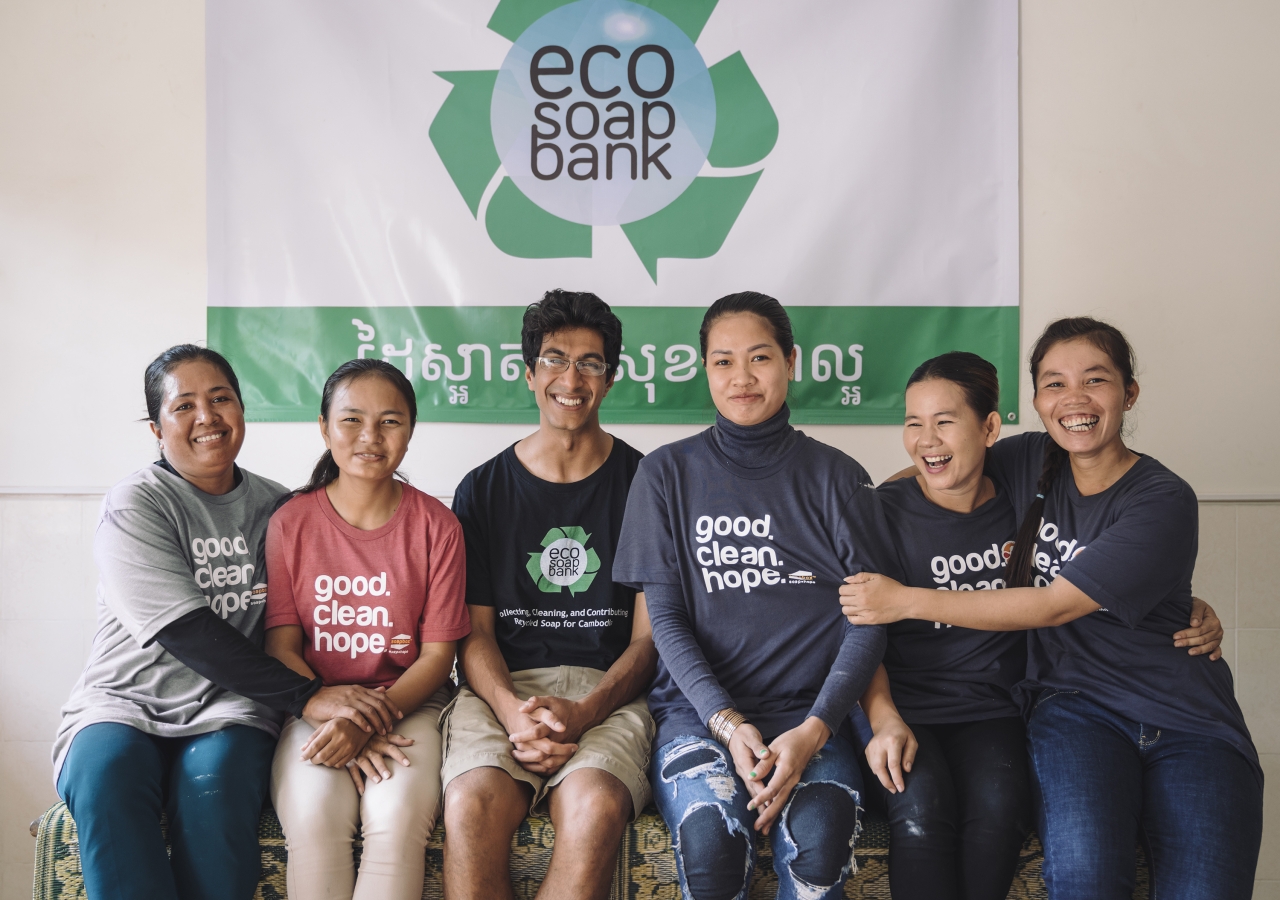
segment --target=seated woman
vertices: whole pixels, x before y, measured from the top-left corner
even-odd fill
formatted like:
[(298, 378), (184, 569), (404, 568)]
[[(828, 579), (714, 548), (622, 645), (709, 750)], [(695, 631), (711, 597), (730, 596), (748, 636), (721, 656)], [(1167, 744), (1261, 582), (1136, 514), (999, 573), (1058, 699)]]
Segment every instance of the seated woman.
[(1198, 507), (1192, 488), (1155, 460), (1127, 449), (1122, 438), (1123, 418), (1138, 397), (1132, 350), (1119, 330), (1091, 318), (1072, 318), (1051, 323), (1030, 355), (1036, 407), (1048, 433), (1029, 433), (999, 441), (992, 448), (987, 468), (998, 490), (1007, 493), (1022, 518), (1005, 579), (1010, 586), (975, 603), (960, 593), (901, 585), (885, 575), (856, 575), (841, 589), (846, 613), (854, 623), (887, 623), (915, 619), (987, 631), (1036, 629), (1029, 634), (1027, 675), (1017, 691), (1033, 704), (1027, 727), (1047, 887), (1052, 898), (1128, 898), (1135, 885), (1134, 843), (1142, 837), (1152, 871), (1152, 895), (1168, 898), (1250, 898), (1262, 830), (1262, 773), (1224, 662), (1189, 657), (1168, 640), (1192, 612), (1191, 579), (1196, 560)]
[[(886, 808), (891, 826), (889, 873), (892, 892), (900, 900), (915, 898), (1005, 898), (1031, 821), (1031, 788), (1023, 719), (1012, 689), (1026, 676), (1026, 632), (980, 631), (928, 621), (906, 620), (890, 625), (884, 663), (861, 702), (875, 732), (866, 749), (872, 799)], [(904, 446), (916, 465), (908, 477), (887, 481), (875, 493), (883, 505), (906, 585), (934, 590), (985, 591), (1005, 588), (1005, 562), (1018, 526), (1008, 495), (983, 474), (986, 454), (1000, 433), (998, 373), (993, 365), (972, 353), (951, 352), (922, 363), (907, 381)], [(1202, 601), (1196, 601), (1192, 628), (1174, 637), (1197, 641), (1190, 654), (1215, 652), (1221, 632), (1216, 618)], [(992, 595), (975, 592), (968, 600), (981, 603)]]
[[(371, 735), (340, 719), (321, 723), (304, 715), (285, 724), (272, 766), (272, 797), (288, 846), (287, 889), (292, 900), (356, 897), (383, 900), (416, 900), (422, 895), (425, 851), (440, 805), (441, 738), (438, 718), (451, 696), (450, 675), (457, 641), (471, 632), (464, 599), (465, 573), (463, 539), (459, 522), (443, 504), (395, 477), (414, 430), (417, 408), (412, 387), (402, 372), (381, 360), (354, 360), (339, 367), (328, 379), (322, 392), (320, 426), (327, 448), (307, 485), (272, 517), (267, 535), (267, 563), (273, 586), (267, 606), (267, 651), (306, 678), (319, 677), (326, 684), (355, 684), (383, 692), (404, 715), (391, 736)], [(359, 878), (354, 873), (352, 843), (358, 831), (364, 839)]]
[[(284, 711), (322, 721), (345, 716), (363, 733), (387, 733), (399, 714), (390, 698), (360, 687), (321, 688), (321, 681), (295, 673), (262, 651), (262, 620), (267, 591), (264, 540), (269, 517), (287, 490), (234, 465), (246, 431), (238, 381), (228, 362), (214, 351), (188, 344), (165, 350), (145, 371), (145, 395), (150, 423), (162, 458), (113, 486), (104, 500), (93, 546), (99, 574), (98, 628), (86, 667), (64, 708), (54, 748), (55, 783), (78, 826), (81, 865), (88, 897), (150, 900), (189, 897), (251, 898), (259, 880), (258, 818), (267, 793), (271, 760)], [(161, 828), (161, 814), (167, 814), (170, 857)]]
[[(996, 900), (1007, 895), (1031, 821), (1031, 790), (1023, 721), (1011, 690), (1026, 674), (1026, 633), (977, 630), (912, 619), (890, 625), (884, 663), (861, 703), (876, 734), (865, 753), (877, 776), (868, 780), (875, 798), (887, 810), (891, 828), (889, 867), (891, 891), (898, 900), (917, 898)], [(932, 590), (981, 592), (1004, 588), (1005, 558), (1017, 527), (1012, 504), (983, 473), (985, 455), (1000, 433), (998, 373), (993, 365), (973, 353), (953, 352), (922, 363), (907, 380), (903, 441), (920, 474), (883, 483), (876, 493), (884, 508), (905, 584)], [(905, 774), (888, 766), (910, 747)], [(970, 593), (965, 599), (979, 603), (990, 594)]]
[(881, 660), (885, 630), (850, 626), (840, 615), (836, 589), (847, 570), (859, 568), (883, 524), (868, 521), (874, 510), (868, 475), (855, 460), (792, 429), (785, 401), (797, 354), (787, 313), (775, 299), (749, 291), (719, 299), (704, 316), (699, 341), (717, 414), (713, 428), (661, 448), (642, 461), (631, 490), (614, 568), (614, 579), (645, 590), (660, 660), (649, 702), (658, 728), (650, 777), (657, 805), (672, 833), (683, 897), (746, 897), (755, 862), (754, 830), (772, 834), (779, 898), (836, 898), (853, 870), (862, 782), (848, 716)]

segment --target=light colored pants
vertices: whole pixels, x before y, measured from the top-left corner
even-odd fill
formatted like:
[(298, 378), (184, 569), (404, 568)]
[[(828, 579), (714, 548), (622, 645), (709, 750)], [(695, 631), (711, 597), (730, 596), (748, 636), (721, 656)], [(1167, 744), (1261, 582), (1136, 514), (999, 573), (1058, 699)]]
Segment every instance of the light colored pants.
[[(644, 694), (613, 711), (603, 722), (584, 733), (578, 741), (578, 751), (555, 774), (546, 778), (523, 769), (514, 758), (508, 733), (485, 701), (463, 684), (441, 723), (446, 751), (442, 774), (444, 785), (473, 768), (499, 767), (515, 780), (532, 786), (531, 813), (543, 805), (546, 795), (574, 771), (584, 768), (600, 769), (614, 776), (629, 790), (633, 801), (632, 820), (641, 813), (651, 798), (647, 768), (655, 728)], [(606, 673), (593, 668), (562, 666), (511, 672), (515, 693), (522, 701), (539, 694), (577, 700), (589, 694)]]
[[(412, 765), (386, 760), (393, 776), (378, 783), (367, 782), (362, 798), (348, 772), (300, 760), (301, 749), (315, 729), (302, 720), (291, 719), (282, 731), (272, 766), (272, 799), (285, 836), (288, 852), (287, 887), (290, 900), (419, 900), (423, 889), (425, 850), (440, 808), (441, 739), (438, 720), (451, 695), (444, 687), (418, 709), (397, 723), (395, 732), (416, 742), (402, 749)], [(353, 867), (352, 842), (359, 830), (363, 835), (363, 850), (358, 880)]]

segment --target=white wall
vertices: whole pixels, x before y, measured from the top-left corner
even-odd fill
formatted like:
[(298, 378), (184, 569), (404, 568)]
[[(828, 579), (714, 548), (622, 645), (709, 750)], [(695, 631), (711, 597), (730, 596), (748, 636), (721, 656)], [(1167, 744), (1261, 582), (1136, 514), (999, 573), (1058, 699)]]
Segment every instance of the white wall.
[[(1280, 496), (1280, 469), (1267, 461), (1280, 436), (1280, 419), (1265, 413), (1280, 384), (1270, 346), (1280, 331), (1280, 168), (1273, 164), (1280, 141), (1280, 6), (1267, 0), (1124, 0), (1034, 0), (1023, 8), (1023, 121), (1024, 349), (1050, 318), (1085, 311), (1110, 318), (1131, 335), (1143, 365), (1143, 394), (1135, 415), (1137, 448), (1155, 454), (1189, 480), (1202, 496)], [(143, 365), (168, 344), (205, 337), (203, 9), (201, 3), (152, 0), (11, 0), (0, 8), (0, 298), (6, 318), (0, 341), (6, 383), (20, 384), (0, 418), (0, 490), (103, 488), (151, 458), (140, 388)], [(407, 468), (424, 489), (448, 494), (465, 471), (521, 434), (522, 428), (436, 424), (418, 435)], [(310, 426), (277, 424), (250, 427), (245, 465), (291, 484), (300, 481), (318, 445)], [(811, 427), (809, 431), (855, 454), (878, 478), (898, 468), (902, 455), (894, 427)], [(616, 431), (645, 451), (692, 429), (634, 426)], [(1022, 417), (1034, 422), (1024, 382)]]
[[(42, 492), (98, 491), (152, 458), (141, 393), (141, 369), (161, 348), (205, 334), (203, 5), (184, 0), (7, 0), (0, 9), (0, 354), (5, 389), (0, 423), (0, 491), (17, 494), (0, 509), (0, 833), (3, 837), (2, 899), (29, 896), (31, 845), (24, 825), (51, 797), (46, 756), (60, 701), (77, 675), (92, 633), (92, 567), (86, 554), (97, 497), (53, 499)], [(1280, 4), (1265, 0), (1027, 0), (1022, 10), (1023, 346), (1054, 316), (1083, 313), (1104, 315), (1129, 333), (1141, 355), (1143, 392), (1135, 418), (1135, 447), (1160, 457), (1206, 497), (1280, 498), (1280, 468), (1269, 462), (1280, 439), (1275, 348), (1280, 326)], [(1274, 783), (1280, 775), (1280, 711), (1272, 688), (1280, 674), (1280, 597), (1266, 567), (1280, 534), (1275, 505), (1224, 504), (1206, 507), (1198, 587), (1225, 612), (1244, 705)], [(467, 469), (524, 433), (514, 426), (429, 425), (418, 434), (407, 467), (420, 487), (447, 495)], [(242, 462), (290, 485), (300, 482), (319, 446), (309, 425), (251, 425)], [(826, 426), (805, 429), (859, 457), (877, 479), (901, 466), (897, 428)], [(613, 430), (644, 451), (691, 431), (679, 426), (627, 426)], [(1269, 836), (1256, 897), (1280, 897), (1280, 846)], [(1024, 375), (1022, 416), (1033, 420)]]

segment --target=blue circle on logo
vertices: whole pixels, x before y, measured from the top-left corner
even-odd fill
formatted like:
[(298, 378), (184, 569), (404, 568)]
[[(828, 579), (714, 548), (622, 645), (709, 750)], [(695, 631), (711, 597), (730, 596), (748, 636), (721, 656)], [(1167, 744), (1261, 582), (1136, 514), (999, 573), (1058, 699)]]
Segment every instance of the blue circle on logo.
[(663, 15), (626, 0), (583, 0), (553, 10), (530, 25), (512, 46), (499, 71), (492, 96), (490, 115), (493, 140), (507, 175), (535, 205), (562, 219), (586, 225), (624, 224), (651, 216), (675, 200), (691, 183), (705, 163), (715, 131), (716, 110), (714, 89), (703, 57), (686, 34)]

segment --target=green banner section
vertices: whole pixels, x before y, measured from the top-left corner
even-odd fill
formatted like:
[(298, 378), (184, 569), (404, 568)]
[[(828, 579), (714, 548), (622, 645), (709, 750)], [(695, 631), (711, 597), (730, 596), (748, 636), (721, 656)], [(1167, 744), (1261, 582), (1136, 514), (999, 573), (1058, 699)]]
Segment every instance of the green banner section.
[[(403, 369), (417, 389), (421, 421), (535, 423), (539, 413), (525, 382), (519, 339), (523, 307), (208, 307), (208, 344), (229, 358), (240, 380), (250, 421), (314, 421), (325, 379), (339, 364), (356, 357), (384, 358)], [(904, 415), (904, 382), (919, 362), (952, 349), (979, 353), (998, 367), (1002, 387), (1001, 414), (1008, 424), (1018, 421), (1019, 315), (1018, 307), (788, 307), (801, 357), (790, 393), (793, 422), (821, 424), (900, 424)], [(613, 307), (624, 324), (625, 345), (617, 381), (601, 409), (602, 421), (620, 423), (710, 423), (715, 415), (698, 355), (698, 332), (705, 309), (689, 307)]]

